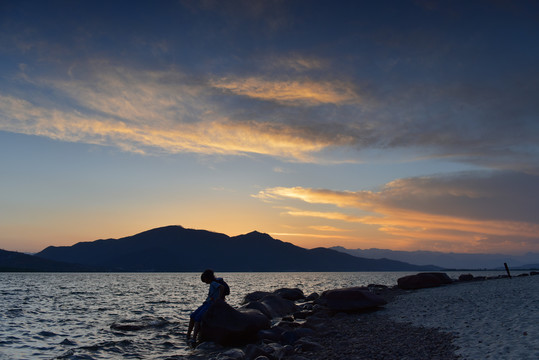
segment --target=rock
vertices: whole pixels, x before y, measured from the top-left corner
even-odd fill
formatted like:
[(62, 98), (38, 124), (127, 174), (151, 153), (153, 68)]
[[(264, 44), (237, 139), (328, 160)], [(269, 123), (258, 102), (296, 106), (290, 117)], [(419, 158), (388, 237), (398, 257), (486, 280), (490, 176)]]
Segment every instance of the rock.
[(274, 290), (274, 294), (280, 296), (285, 299), (293, 301), (297, 301), (305, 298), (303, 291), (297, 288), (282, 288), (275, 291)]
[(250, 293), (245, 296), (242, 302), (242, 304), (246, 304), (253, 301), (258, 301), (262, 299), (264, 297), (273, 294), (269, 292), (260, 291), (256, 291), (251, 293)]
[(296, 341), (300, 339), (300, 336), (292, 330), (293, 331), (285, 331), (281, 336), (280, 341), (284, 344), (293, 345)]
[(461, 274), (459, 277), (459, 281), (464, 281), (462, 282), (468, 281), (472, 281), (474, 278), (475, 277), (471, 274)]
[(283, 332), (287, 331), (286, 330), (280, 327), (276, 326), (270, 329), (264, 330), (260, 330), (258, 333), (258, 338), (261, 340), (279, 341)]
[(405, 290), (426, 288), (435, 287), (445, 284), (451, 284), (452, 281), (447, 274), (443, 273), (418, 273), (420, 274), (406, 276), (398, 279), (398, 287)]
[(260, 300), (251, 302), (244, 306), (245, 308), (250, 309), (254, 309), (258, 310), (264, 314), (268, 319), (272, 319), (292, 314), (298, 310), (298, 309), (294, 302), (290, 300), (285, 299), (279, 296), (271, 294), (266, 296)]
[(313, 336), (317, 333), (315, 331), (309, 328), (297, 328), (299, 329), (295, 329), (283, 332), (280, 339), (281, 343), (285, 344), (292, 345), (298, 341), (300, 339), (306, 337)]
[(315, 292), (306, 297), (306, 301), (313, 301), (319, 298), (319, 294)]
[(271, 357), (277, 360), (279, 360), (283, 359), (288, 355), (294, 352), (294, 348), (292, 346), (288, 345), (283, 346), (279, 344), (275, 343), (269, 344), (273, 349), (272, 354), (271, 352)]
[(270, 328), (270, 322), (267, 317), (258, 310), (241, 308), (237, 310), (233, 308), (225, 302), (221, 301), (212, 305), (208, 310), (204, 316), (201, 325), (200, 333), (202, 341), (213, 341), (223, 345), (238, 345), (256, 341), (258, 332), (262, 330)]
[(323, 350), (323, 346), (318, 343), (304, 339), (301, 339), (296, 342), (295, 347), (295, 348), (300, 349), (305, 352), (314, 352), (318, 351)]
[(241, 360), (245, 359), (245, 353), (240, 349), (233, 348), (222, 353), (217, 356), (217, 360)]
[(266, 356), (262, 356), (264, 355), (260, 356), (259, 356), (254, 359), (256, 360), (271, 360)]
[(533, 271), (531, 271), (530, 274), (532, 276), (539, 275), (539, 272)]
[(262, 357), (267, 359), (270, 355), (272, 350), (270, 348), (269, 352), (264, 345), (264, 348), (263, 348), (253, 344), (250, 344), (245, 347), (245, 357), (247, 360), (256, 359), (262, 358)]
[(296, 319), (305, 319), (313, 314), (313, 311), (307, 310), (301, 310), (303, 311), (298, 311), (294, 313), (293, 314), (293, 318)]
[(341, 311), (348, 312), (359, 311), (374, 308), (388, 303), (381, 297), (363, 289), (355, 287), (357, 288), (345, 288), (325, 291), (317, 301), (318, 302), (333, 311)]
[(380, 284), (370, 284), (366, 287), (370, 290), (384, 290), (389, 288), (388, 286)]
[(303, 325), (298, 322), (292, 321), (284, 321), (282, 320), (277, 323), (278, 326), (288, 330), (300, 327)]
[(208, 353), (221, 351), (223, 350), (223, 346), (211, 341), (205, 341), (207, 342), (203, 342), (196, 346), (195, 353)]
[(530, 275), (527, 273), (523, 273), (516, 276), (519, 277), (526, 277)]

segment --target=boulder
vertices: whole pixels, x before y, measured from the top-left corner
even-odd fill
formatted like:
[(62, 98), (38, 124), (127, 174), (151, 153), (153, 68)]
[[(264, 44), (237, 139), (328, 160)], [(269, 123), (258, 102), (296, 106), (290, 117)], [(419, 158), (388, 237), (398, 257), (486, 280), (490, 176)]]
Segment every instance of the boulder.
[(330, 290), (323, 292), (321, 296), (317, 301), (320, 305), (323, 305), (333, 311), (340, 311), (349, 312), (360, 311), (370, 309), (387, 304), (387, 302), (381, 297), (368, 291), (364, 290), (364, 288), (353, 287), (351, 288), (346, 288)]
[(459, 281), (465, 282), (466, 281), (472, 281), (474, 278), (475, 277), (471, 274), (461, 274), (459, 277)]
[(257, 291), (250, 293), (245, 296), (242, 302), (242, 304), (246, 304), (253, 301), (258, 301), (262, 299), (264, 297), (268, 295), (270, 295), (273, 293), (262, 291)]
[(201, 325), (200, 334), (202, 341), (213, 341), (224, 346), (245, 344), (251, 342), (257, 341), (257, 335), (259, 331), (270, 328), (270, 322), (267, 317), (258, 310), (245, 308), (235, 309), (222, 300), (212, 305), (203, 317)]
[(285, 299), (293, 301), (297, 301), (300, 300), (305, 299), (305, 295), (304, 295), (303, 291), (297, 288), (282, 288), (275, 291), (274, 290), (274, 294), (280, 296)]
[(240, 349), (230, 349), (222, 353), (217, 356), (217, 360), (244, 360), (245, 358), (245, 353)]
[(443, 273), (418, 273), (420, 274), (406, 276), (398, 279), (398, 287), (405, 290), (426, 288), (435, 287), (446, 284), (451, 284), (452, 282), (451, 278), (447, 274)]
[(251, 309), (255, 309), (261, 312), (269, 319), (273, 319), (281, 317), (295, 313), (298, 309), (298, 308), (293, 301), (285, 299), (281, 297), (276, 295), (271, 294), (264, 297), (258, 301), (253, 301), (244, 306), (244, 308)]

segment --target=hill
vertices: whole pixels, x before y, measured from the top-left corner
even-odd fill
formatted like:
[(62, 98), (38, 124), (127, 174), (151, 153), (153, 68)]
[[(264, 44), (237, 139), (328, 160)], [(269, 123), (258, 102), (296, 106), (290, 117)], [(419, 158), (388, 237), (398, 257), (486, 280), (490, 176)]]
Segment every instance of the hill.
[(494, 269), (503, 268), (503, 264), (506, 263), (512, 268), (531, 268), (539, 262), (539, 254), (535, 253), (529, 253), (522, 255), (492, 254), (482, 254), (478, 253), (474, 254), (464, 253), (447, 253), (428, 251), (398, 251), (383, 249), (348, 249), (341, 247), (332, 247), (331, 249), (359, 257), (372, 259), (385, 258), (409, 263), (417, 265), (428, 264), (434, 264), (443, 268), (450, 269)]
[(0, 248), (0, 271), (5, 272), (67, 272), (90, 271), (97, 270), (92, 267), (50, 260), (38, 257), (17, 252), (2, 250)]
[(376, 260), (359, 258), (326, 248), (306, 249), (275, 239), (268, 235), (257, 232), (231, 237), (223, 234), (201, 230), (186, 229), (180, 226), (167, 226), (146, 231), (135, 235), (117, 239), (98, 240), (91, 242), (81, 242), (72, 246), (56, 247), (50, 246), (34, 256), (44, 259), (75, 263), (93, 267), (105, 268), (111, 271), (168, 271), (173, 272), (201, 271), (207, 268), (213, 268), (219, 271), (236, 271), (240, 272), (251, 271), (414, 271), (439, 269), (431, 266), (417, 266), (398, 261), (383, 259)]

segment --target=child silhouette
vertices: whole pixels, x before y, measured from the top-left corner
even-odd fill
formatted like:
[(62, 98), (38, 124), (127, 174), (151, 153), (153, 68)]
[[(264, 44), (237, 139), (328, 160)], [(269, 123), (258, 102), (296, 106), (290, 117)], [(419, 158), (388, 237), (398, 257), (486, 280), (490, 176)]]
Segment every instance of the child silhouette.
[[(204, 315), (211, 306), (211, 305), (217, 301), (224, 301), (227, 294), (226, 288), (222, 279), (217, 279), (214, 274), (213, 270), (207, 269), (201, 274), (201, 281), (210, 285), (208, 295), (203, 304), (190, 315), (190, 321), (187, 334), (187, 340), (192, 343), (196, 343), (200, 328), (200, 324)], [(191, 334), (193, 331), (193, 339), (191, 339)]]

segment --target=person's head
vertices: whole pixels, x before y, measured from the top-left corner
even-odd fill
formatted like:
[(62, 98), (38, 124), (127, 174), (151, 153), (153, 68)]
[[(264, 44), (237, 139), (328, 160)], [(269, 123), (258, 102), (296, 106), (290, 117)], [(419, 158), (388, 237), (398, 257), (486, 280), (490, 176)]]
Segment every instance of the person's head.
[(209, 269), (207, 269), (202, 273), (201, 278), (202, 282), (209, 284), (214, 280), (215, 280), (215, 276), (213, 270)]

